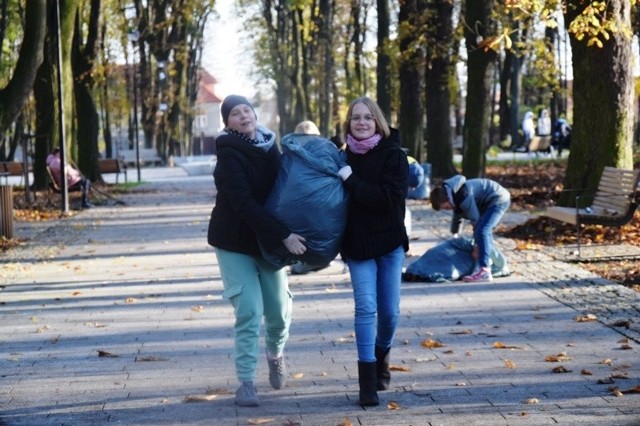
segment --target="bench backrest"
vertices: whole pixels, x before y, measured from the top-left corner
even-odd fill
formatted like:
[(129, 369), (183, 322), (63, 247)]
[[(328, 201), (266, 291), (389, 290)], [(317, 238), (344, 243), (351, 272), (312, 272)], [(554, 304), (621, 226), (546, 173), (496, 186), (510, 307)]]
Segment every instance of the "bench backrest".
[(628, 211), (629, 205), (633, 202), (640, 175), (640, 170), (624, 170), (611, 167), (605, 167), (599, 182), (599, 185), (593, 200), (592, 206), (601, 208), (609, 214), (618, 214), (623, 215)]
[(101, 173), (118, 173), (122, 172), (121, 162), (117, 159), (99, 159), (99, 168)]
[(0, 170), (9, 173), (9, 175), (14, 176), (21, 176), (24, 174), (24, 170), (23, 163), (13, 161), (15, 162), (3, 162), (1, 167)]

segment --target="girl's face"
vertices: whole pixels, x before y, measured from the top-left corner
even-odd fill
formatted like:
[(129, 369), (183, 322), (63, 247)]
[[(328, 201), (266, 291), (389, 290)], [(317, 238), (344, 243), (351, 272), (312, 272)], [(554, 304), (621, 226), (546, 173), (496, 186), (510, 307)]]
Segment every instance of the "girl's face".
[(249, 105), (243, 104), (239, 104), (230, 111), (227, 121), (227, 127), (245, 135), (252, 139), (255, 139), (257, 122), (254, 110)]
[(363, 103), (358, 103), (353, 106), (349, 119), (350, 125), (350, 133), (355, 139), (362, 140), (368, 139), (376, 133), (376, 122), (373, 115), (367, 106)]

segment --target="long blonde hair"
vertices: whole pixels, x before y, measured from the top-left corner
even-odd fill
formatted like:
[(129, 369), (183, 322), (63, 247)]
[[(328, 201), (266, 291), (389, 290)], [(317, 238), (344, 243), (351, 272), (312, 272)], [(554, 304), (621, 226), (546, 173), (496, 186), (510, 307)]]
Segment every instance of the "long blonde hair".
[(386, 117), (376, 102), (366, 96), (362, 96), (355, 99), (350, 103), (345, 121), (343, 125), (343, 140), (347, 140), (347, 136), (350, 132), (350, 120), (353, 108), (356, 104), (361, 103), (367, 107), (373, 116), (376, 124), (376, 133), (380, 133), (384, 139), (390, 136), (390, 127)]

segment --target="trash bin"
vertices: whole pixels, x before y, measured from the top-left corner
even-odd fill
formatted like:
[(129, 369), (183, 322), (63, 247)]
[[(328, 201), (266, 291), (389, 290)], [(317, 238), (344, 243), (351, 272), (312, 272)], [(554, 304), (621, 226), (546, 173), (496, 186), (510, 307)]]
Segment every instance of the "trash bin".
[(9, 185), (0, 185), (0, 237), (13, 238), (14, 234), (13, 217), (13, 193), (12, 191), (13, 187)]

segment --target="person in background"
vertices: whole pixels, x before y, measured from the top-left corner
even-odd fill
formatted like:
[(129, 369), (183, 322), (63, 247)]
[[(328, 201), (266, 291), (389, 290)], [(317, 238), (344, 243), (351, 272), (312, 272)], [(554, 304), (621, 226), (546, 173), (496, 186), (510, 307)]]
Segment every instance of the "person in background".
[(270, 248), (282, 244), (293, 254), (302, 255), (306, 250), (304, 237), (291, 232), (264, 209), (263, 205), (269, 194), (278, 174), (280, 165), (280, 153), (277, 146), (275, 133), (258, 123), (252, 104), (244, 96), (230, 95), (225, 98), (221, 106), (221, 113), (225, 127), (222, 133), (216, 138), (217, 150), (217, 162), (214, 172), (215, 186), (217, 190), (216, 203), (211, 214), (208, 232), (208, 243), (214, 247), (224, 288), (223, 297), (231, 302), (235, 316), (235, 368), (240, 385), (236, 392), (235, 400), (237, 405), (250, 407), (259, 406), (259, 401), (254, 383), (259, 350), (260, 326), (264, 316), (266, 353), (269, 369), (269, 382), (273, 388), (280, 389), (285, 386), (286, 374), (284, 350), (289, 334), (292, 309), (292, 303), (285, 269), (273, 266), (262, 257), (258, 241)]
[(294, 133), (314, 135), (320, 135), (320, 132), (318, 128), (315, 124), (314, 122), (307, 120), (301, 122), (297, 124), (294, 130)]
[(415, 159), (408, 155), (409, 170), (408, 185), (408, 192), (407, 199), (424, 199), (428, 197), (429, 178), (426, 175), (424, 167)]
[(532, 111), (527, 111), (524, 116), (522, 124), (523, 139), (523, 143), (520, 147), (516, 148), (516, 151), (525, 152), (529, 152), (529, 146), (531, 141), (535, 135), (536, 128), (533, 119), (534, 115)]
[[(91, 206), (88, 195), (90, 187), (89, 180), (85, 178), (79, 170), (67, 163), (65, 166), (65, 171), (67, 182), (67, 189), (71, 190), (79, 188), (81, 191), (81, 204), (82, 208), (90, 208)], [(54, 180), (57, 186), (60, 187), (61, 183), (61, 166), (60, 149), (56, 147), (48, 156), (46, 160), (46, 164), (49, 169)]]
[(551, 136), (551, 119), (549, 115), (549, 111), (546, 109), (542, 109), (539, 117), (537, 120), (537, 135), (542, 137)]
[(340, 252), (348, 265), (353, 288), (355, 311), (354, 323), (358, 358), (359, 401), (362, 406), (374, 406), (379, 404), (378, 390), (388, 389), (390, 382), (389, 362), (391, 349), (399, 317), (400, 289), (403, 261), (409, 247), (408, 238), (404, 223), (409, 169), (406, 153), (401, 149), (398, 132), (390, 127), (379, 106), (368, 97), (358, 97), (349, 106), (343, 132), (346, 141), (347, 165), (338, 171), (350, 195), (347, 224)]
[(559, 118), (556, 122), (554, 127), (553, 138), (553, 143), (557, 150), (557, 154), (560, 158), (563, 150), (569, 148), (571, 143), (571, 133), (572, 129), (568, 122), (565, 118)]
[(464, 281), (470, 282), (493, 281), (490, 264), (490, 256), (493, 243), (493, 231), (510, 205), (511, 198), (509, 191), (493, 180), (481, 178), (467, 180), (463, 175), (456, 175), (444, 181), (442, 185), (435, 187), (430, 194), (430, 199), (433, 209), (437, 211), (441, 209), (453, 210), (453, 218), (451, 226), (451, 233), (457, 236), (461, 222), (463, 218), (470, 220), (473, 227), (473, 234), (475, 247), (472, 255), (478, 262), (479, 267), (473, 274), (463, 277)]

